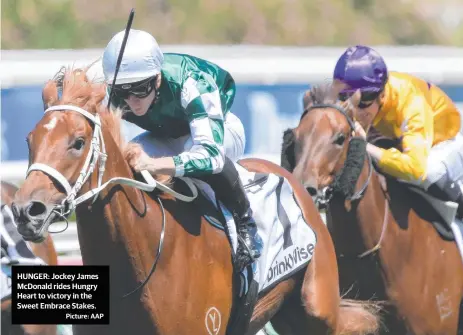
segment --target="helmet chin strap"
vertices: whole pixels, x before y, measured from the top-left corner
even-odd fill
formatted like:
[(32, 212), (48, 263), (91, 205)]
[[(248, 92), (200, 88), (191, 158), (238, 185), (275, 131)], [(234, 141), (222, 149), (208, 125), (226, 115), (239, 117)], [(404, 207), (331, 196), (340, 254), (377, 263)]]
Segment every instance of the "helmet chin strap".
[(160, 92), (158, 90), (154, 89), (155, 93), (155, 95), (153, 99), (152, 105), (156, 104), (159, 100), (160, 96)]
[(160, 89), (162, 82), (162, 74), (160, 73), (156, 75), (154, 81), (154, 87), (153, 89), (155, 93), (153, 100), (154, 101), (150, 104), (152, 105), (156, 104), (159, 100), (160, 96)]

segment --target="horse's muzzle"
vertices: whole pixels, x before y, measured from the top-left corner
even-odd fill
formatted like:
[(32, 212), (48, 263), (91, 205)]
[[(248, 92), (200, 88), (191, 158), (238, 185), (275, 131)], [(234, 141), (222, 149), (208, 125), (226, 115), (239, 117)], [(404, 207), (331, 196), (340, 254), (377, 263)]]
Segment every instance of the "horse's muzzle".
[(310, 186), (306, 186), (306, 189), (312, 198), (312, 199), (320, 211), (320, 209), (325, 209), (332, 196), (332, 191), (330, 187), (326, 187), (321, 190), (317, 190), (316, 188)]
[(17, 227), (18, 231), (26, 241), (30, 241), (36, 243), (42, 242), (45, 238), (45, 233), (47, 232), (48, 226), (53, 219), (55, 215), (53, 211), (54, 206), (45, 204), (39, 201), (30, 201), (23, 203), (12, 203), (11, 208)]

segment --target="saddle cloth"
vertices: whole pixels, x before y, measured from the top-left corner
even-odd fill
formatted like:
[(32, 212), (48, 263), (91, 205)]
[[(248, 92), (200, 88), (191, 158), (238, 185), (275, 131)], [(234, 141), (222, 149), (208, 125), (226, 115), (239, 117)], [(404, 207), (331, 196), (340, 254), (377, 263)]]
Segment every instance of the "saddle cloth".
[[(1, 300), (9, 298), (11, 295), (11, 266), (2, 263), (2, 270), (0, 274), (0, 298)], [(0, 214), (0, 223), (1, 227), (5, 227), (11, 224), (13, 224), (11, 216), (7, 210), (5, 210), (7, 206), (4, 206)], [(2, 238), (5, 238), (5, 231), (2, 231)]]
[(0, 298), (3, 302), (4, 299), (8, 299), (11, 295), (11, 285), (12, 287), (11, 278), (11, 274), (8, 275), (3, 268), (3, 264), (2, 267), (2, 271), (0, 275)]
[[(301, 210), (294, 197), (292, 187), (286, 179), (273, 174), (263, 174), (250, 172), (235, 162), (236, 167), (249, 199), (257, 226), (259, 235), (263, 242), (262, 256), (255, 263), (253, 269), (253, 278), (258, 283), (259, 293), (272, 287), (306, 265), (312, 258), (316, 242), (316, 235), (304, 218)], [(206, 182), (191, 178), (201, 192), (213, 203), (215, 207), (219, 206), (226, 221), (230, 242), (235, 253), (237, 249), (237, 233), (234, 220), (230, 212), (221, 203), (217, 201), (211, 188)]]

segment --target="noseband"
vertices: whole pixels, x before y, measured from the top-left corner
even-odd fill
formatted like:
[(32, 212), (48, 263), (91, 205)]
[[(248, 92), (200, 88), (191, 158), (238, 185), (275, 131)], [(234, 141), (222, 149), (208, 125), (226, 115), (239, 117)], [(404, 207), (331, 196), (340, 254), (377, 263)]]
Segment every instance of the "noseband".
[[(307, 113), (314, 109), (332, 108), (336, 110), (342, 114), (346, 119), (349, 125), (351, 132), (351, 134), (355, 133), (355, 126), (354, 122), (343, 108), (336, 104), (326, 104), (316, 104), (312, 105), (305, 109), (301, 117), (301, 121)], [(335, 185), (332, 183), (325, 187), (316, 195), (315, 202), (319, 209), (325, 209), (333, 197)], [(369, 171), (367, 179), (360, 189), (347, 199), (351, 201), (358, 200), (362, 198), (370, 181), (372, 174), (373, 168), (371, 156), (367, 153), (368, 162), (369, 166)], [(335, 176), (339, 178), (339, 173)]]

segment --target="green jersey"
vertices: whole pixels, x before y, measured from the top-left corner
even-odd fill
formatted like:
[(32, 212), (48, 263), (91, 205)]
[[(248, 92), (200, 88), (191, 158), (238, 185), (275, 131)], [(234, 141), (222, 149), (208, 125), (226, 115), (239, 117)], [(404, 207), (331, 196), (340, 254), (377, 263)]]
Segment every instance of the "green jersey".
[[(163, 66), (161, 71), (162, 79), (158, 96), (145, 115), (137, 116), (130, 112), (124, 114), (124, 119), (152, 133), (153, 136), (163, 138), (176, 138), (190, 133), (194, 144), (190, 151), (181, 153), (173, 157), (176, 169), (175, 176), (195, 176), (220, 172), (223, 167), (224, 159), (224, 118), (231, 108), (235, 94), (235, 82), (229, 73), (218, 66), (205, 60), (183, 54), (165, 53)], [(112, 104), (128, 109), (124, 101), (115, 99)]]

